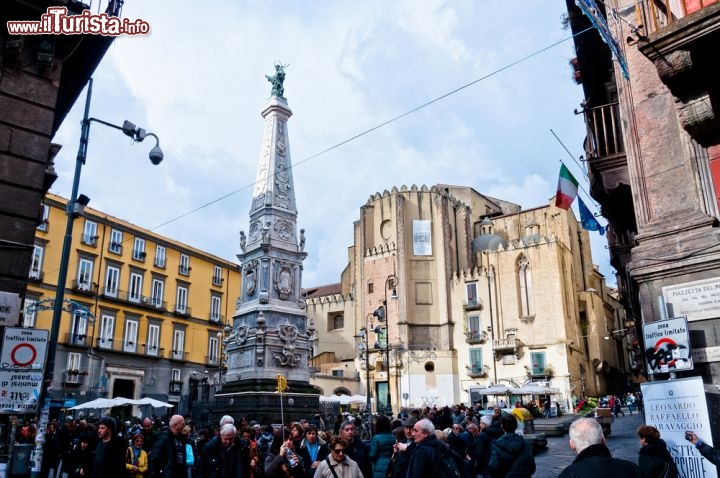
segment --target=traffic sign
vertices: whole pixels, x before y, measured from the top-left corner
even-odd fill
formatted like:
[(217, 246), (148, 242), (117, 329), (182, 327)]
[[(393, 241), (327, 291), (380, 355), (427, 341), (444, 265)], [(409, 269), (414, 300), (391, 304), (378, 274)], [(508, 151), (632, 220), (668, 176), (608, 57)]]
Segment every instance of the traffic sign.
[(648, 374), (677, 372), (693, 370), (694, 366), (690, 349), (687, 317), (677, 317), (665, 320), (652, 322), (643, 324), (644, 343), (646, 348), (645, 353)]
[(47, 345), (49, 337), (49, 330), (21, 328), (6, 328), (2, 348), (0, 355), (0, 369), (25, 370), (43, 370), (47, 352)]

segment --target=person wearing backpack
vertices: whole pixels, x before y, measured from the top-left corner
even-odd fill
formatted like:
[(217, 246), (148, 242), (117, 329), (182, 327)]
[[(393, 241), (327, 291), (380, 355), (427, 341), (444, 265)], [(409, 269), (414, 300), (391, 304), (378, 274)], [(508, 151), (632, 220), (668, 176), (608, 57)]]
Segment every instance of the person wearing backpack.
[(639, 436), (641, 448), (639, 452), (638, 464), (645, 478), (678, 478), (678, 470), (674, 461), (667, 448), (665, 441), (660, 438), (660, 433), (655, 427), (643, 425), (636, 430), (637, 435)]
[(415, 448), (411, 455), (407, 474), (407, 478), (457, 478), (461, 476), (456, 465), (457, 454), (451, 450), (447, 443), (437, 439), (433, 423), (428, 419), (422, 419), (413, 426), (412, 435), (415, 444)]
[(504, 415), (501, 419), (501, 428), (505, 433), (492, 444), (490, 460), (488, 464), (488, 469), (489, 473), (492, 478), (530, 478), (535, 471), (536, 468), (532, 450), (527, 444), (522, 436), (516, 434), (518, 423), (516, 419), (513, 415)]

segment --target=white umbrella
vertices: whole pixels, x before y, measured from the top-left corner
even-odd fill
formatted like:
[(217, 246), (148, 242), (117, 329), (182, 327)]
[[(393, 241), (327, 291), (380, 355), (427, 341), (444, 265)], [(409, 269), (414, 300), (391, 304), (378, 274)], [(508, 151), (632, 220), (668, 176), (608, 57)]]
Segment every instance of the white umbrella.
[(366, 402), (367, 397), (362, 395), (353, 395), (349, 397), (348, 398), (347, 404), (365, 404)]
[(157, 400), (149, 397), (145, 397), (138, 400), (129, 400), (127, 403), (137, 405), (148, 405), (154, 408), (171, 408), (175, 406), (175, 405)]
[(121, 398), (115, 398), (111, 399), (105, 398), (99, 398), (94, 400), (80, 404), (70, 408), (70, 410), (91, 409), (102, 409), (111, 408), (118, 405), (120, 405), (127, 399)]
[(332, 396), (320, 396), (318, 400), (322, 403), (339, 403), (341, 400), (341, 396), (334, 395)]

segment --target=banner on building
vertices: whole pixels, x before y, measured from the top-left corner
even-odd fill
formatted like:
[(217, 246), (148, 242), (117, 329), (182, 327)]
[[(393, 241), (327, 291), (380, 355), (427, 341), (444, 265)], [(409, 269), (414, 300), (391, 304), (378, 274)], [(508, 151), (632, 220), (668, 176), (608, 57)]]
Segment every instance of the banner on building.
[(668, 373), (692, 370), (694, 366), (690, 348), (687, 320), (684, 316), (665, 320), (652, 322), (643, 324), (643, 331), (647, 369), (647, 374)]
[(701, 377), (688, 378), (642, 383), (641, 388), (644, 404), (645, 423), (658, 429), (678, 467), (680, 478), (718, 478), (716, 467), (703, 458), (694, 446), (684, 438), (685, 431), (692, 431), (705, 442), (712, 446), (712, 436), (708, 411), (703, 382)]
[(413, 254), (416, 256), (432, 256), (431, 221), (425, 220), (413, 220)]

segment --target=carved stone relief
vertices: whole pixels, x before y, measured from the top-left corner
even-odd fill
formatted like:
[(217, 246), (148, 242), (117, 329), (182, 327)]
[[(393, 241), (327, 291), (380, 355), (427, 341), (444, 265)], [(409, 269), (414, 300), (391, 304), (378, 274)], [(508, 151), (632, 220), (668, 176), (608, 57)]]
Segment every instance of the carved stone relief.
[(278, 335), (281, 340), (286, 343), (292, 343), (296, 341), (298, 335), (298, 331), (297, 327), (291, 324), (288, 323), (284, 324), (278, 325), (277, 330)]
[(301, 358), (300, 354), (294, 353), (294, 347), (290, 345), (286, 345), (280, 352), (274, 352), (272, 355), (276, 365), (290, 367), (294, 367), (298, 366)]
[(274, 289), (278, 294), (279, 298), (283, 300), (287, 300), (294, 290), (294, 277), (292, 273), (292, 270), (289, 264), (280, 264), (276, 271), (273, 281), (274, 285)]

